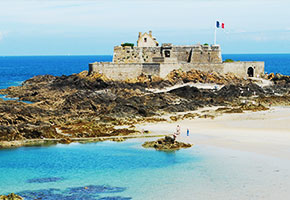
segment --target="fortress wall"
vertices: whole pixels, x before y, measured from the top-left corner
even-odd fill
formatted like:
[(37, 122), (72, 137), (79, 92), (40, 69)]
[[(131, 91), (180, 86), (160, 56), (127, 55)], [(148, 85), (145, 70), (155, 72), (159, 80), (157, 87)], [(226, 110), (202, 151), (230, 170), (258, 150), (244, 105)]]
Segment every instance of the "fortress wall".
[(105, 74), (108, 78), (116, 80), (124, 80), (138, 77), (142, 72), (142, 64), (133, 63), (117, 64), (107, 62), (105, 63), (93, 63), (89, 65), (89, 73), (96, 72), (100, 73)]
[(184, 71), (189, 71), (193, 69), (202, 71), (207, 72), (212, 72), (223, 73), (224, 69), (224, 65), (222, 64), (206, 64), (208, 63), (200, 64), (196, 64), (186, 63), (181, 65), (181, 69)]
[(141, 48), (138, 48), (134, 47), (134, 48), (127, 46), (125, 47), (118, 46), (114, 47), (113, 63), (141, 63), (142, 61), (142, 55)]
[(154, 62), (152, 60), (153, 57), (161, 57), (160, 51), (161, 51), (160, 47), (130, 47), (126, 46), (126, 47), (119, 46), (114, 47), (113, 63), (150, 63)]
[(151, 58), (156, 57), (161, 57), (161, 47), (143, 47), (142, 56), (143, 61), (144, 59), (144, 63), (152, 63), (153, 61), (153, 59)]
[[(170, 59), (176, 63), (188, 63), (188, 62), (196, 64), (197, 63), (222, 63), (221, 51), (219, 45), (206, 46), (208, 45), (190, 45), (188, 46), (171, 46), (167, 49), (163, 47), (133, 47), (125, 46), (127, 47), (118, 46), (114, 47), (114, 51), (113, 62), (116, 63), (152, 63), (154, 57), (162, 57), (166, 59)], [(170, 51), (170, 57), (165, 57), (164, 51)]]
[(207, 72), (215, 72), (223, 74), (229, 73), (233, 73), (240, 77), (248, 77), (248, 70), (251, 66), (254, 71), (254, 77), (260, 76), (264, 74), (264, 62), (238, 62), (209, 64), (209, 63), (198, 64), (188, 63), (115, 63), (105, 62), (89, 64), (89, 72), (96, 72), (105, 74), (108, 78), (116, 80), (124, 80), (128, 79), (135, 78), (142, 74), (149, 75), (159, 76), (164, 79), (171, 71), (178, 69), (185, 71), (189, 71), (193, 69), (202, 71)]
[(208, 45), (204, 45), (200, 46), (195, 46), (197, 47), (193, 49), (190, 61), (192, 63), (222, 63), (222, 59), (220, 47), (218, 45), (206, 46)]
[(176, 69), (177, 69), (181, 68), (181, 64), (175, 63), (168, 63), (164, 64), (160, 64), (160, 72), (159, 76), (162, 78), (164, 78), (172, 71)]
[(177, 58), (178, 63), (179, 62), (189, 62), (189, 59), (191, 55), (191, 53), (193, 46), (173, 46), (171, 52), (171, 57), (176, 58)]
[(248, 68), (252, 67), (254, 70), (254, 77), (261, 76), (264, 74), (264, 62), (229, 62), (227, 63), (223, 63), (224, 67), (224, 69), (223, 73), (234, 73), (238, 76), (243, 77), (248, 77), (247, 71), (248, 73)]
[(146, 75), (159, 76), (160, 74), (160, 64), (158, 63), (143, 63), (142, 66), (142, 73)]

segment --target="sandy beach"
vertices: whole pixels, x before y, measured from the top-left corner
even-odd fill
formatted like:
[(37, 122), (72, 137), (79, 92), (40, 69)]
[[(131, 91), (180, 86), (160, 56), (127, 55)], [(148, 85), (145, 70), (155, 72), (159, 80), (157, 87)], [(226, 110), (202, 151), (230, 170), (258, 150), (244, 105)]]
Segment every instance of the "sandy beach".
[[(257, 153), (281, 158), (290, 159), (290, 107), (272, 107), (269, 111), (249, 112), (238, 114), (224, 114), (213, 119), (203, 119), (185, 120), (169, 123), (168, 122), (155, 124), (149, 124), (140, 126), (137, 128), (148, 130), (153, 134), (172, 134), (175, 130), (177, 125), (181, 125), (181, 134), (177, 140), (192, 143), (198, 145), (208, 145), (244, 151)], [(186, 136), (186, 129), (189, 128), (190, 132), (189, 136)]]

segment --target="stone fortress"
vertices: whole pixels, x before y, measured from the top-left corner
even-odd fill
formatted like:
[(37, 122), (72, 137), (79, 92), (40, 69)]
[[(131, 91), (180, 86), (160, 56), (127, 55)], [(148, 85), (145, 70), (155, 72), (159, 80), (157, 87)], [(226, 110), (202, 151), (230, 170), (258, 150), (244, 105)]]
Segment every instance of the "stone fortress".
[(208, 72), (217, 72), (222, 74), (233, 73), (240, 77), (258, 77), (264, 74), (264, 62), (223, 62), (222, 60), (221, 49), (219, 45), (210, 45), (206, 44), (202, 45), (198, 44), (194, 45), (173, 45), (170, 43), (163, 43), (161, 46), (153, 36), (151, 31), (148, 33), (143, 33), (139, 32), (137, 43), (137, 46), (127, 43), (114, 47), (113, 62), (97, 62), (89, 64), (89, 74), (95, 72), (101, 73), (114, 80), (123, 80), (136, 78), (142, 74), (152, 76), (159, 76), (164, 79), (168, 73), (175, 69), (180, 69), (184, 71), (188, 71), (192, 69)]

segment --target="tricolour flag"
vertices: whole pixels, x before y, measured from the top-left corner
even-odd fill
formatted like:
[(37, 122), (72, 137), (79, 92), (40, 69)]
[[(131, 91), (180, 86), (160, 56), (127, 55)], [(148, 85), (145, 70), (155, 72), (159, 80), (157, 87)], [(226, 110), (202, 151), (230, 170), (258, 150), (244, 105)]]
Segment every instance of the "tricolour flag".
[(216, 21), (216, 27), (219, 28), (220, 28), (220, 27), (224, 29), (225, 26), (224, 23), (219, 24), (221, 23), (218, 21)]

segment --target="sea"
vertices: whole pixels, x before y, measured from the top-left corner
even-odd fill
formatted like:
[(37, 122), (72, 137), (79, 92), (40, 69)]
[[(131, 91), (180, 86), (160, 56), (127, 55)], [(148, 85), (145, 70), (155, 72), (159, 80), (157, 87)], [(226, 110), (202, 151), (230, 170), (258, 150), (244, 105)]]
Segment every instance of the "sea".
[[(143, 200), (195, 200), (213, 199), (217, 200), (254, 199), (276, 199), (284, 195), (288, 196), (289, 180), (289, 161), (283, 160), (249, 152), (225, 149), (218, 147), (196, 144), (194, 147), (173, 152), (165, 152), (142, 148), (142, 143), (150, 139), (131, 139), (121, 143), (107, 141), (103, 142), (82, 144), (74, 143), (67, 145), (61, 144), (46, 146), (20, 147), (22, 148), (0, 150), (0, 194), (7, 194), (13, 192), (21, 195), (27, 200), (39, 199), (46, 200), (124, 200), (132, 199)], [(0, 89), (20, 85), (25, 80), (37, 75), (49, 74), (58, 76), (78, 73), (88, 69), (88, 63), (99, 61), (111, 61), (113, 56), (106, 56), (0, 56)], [(223, 59), (230, 59), (244, 61), (265, 61), (265, 71), (269, 73), (280, 73), (290, 75), (290, 54), (230, 54), (223, 55)]]

